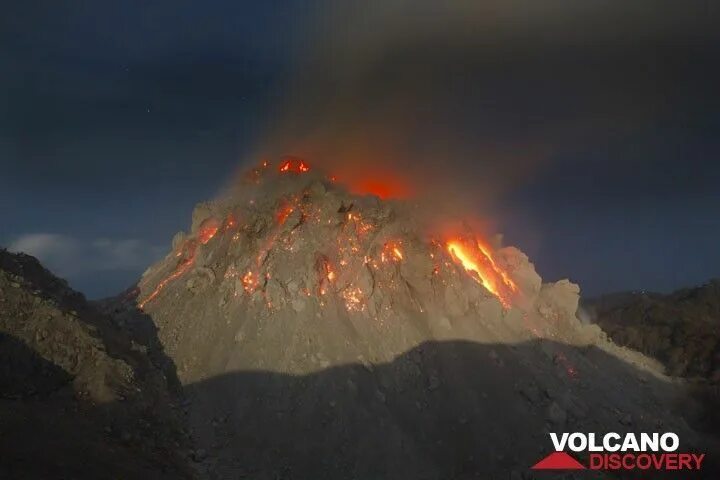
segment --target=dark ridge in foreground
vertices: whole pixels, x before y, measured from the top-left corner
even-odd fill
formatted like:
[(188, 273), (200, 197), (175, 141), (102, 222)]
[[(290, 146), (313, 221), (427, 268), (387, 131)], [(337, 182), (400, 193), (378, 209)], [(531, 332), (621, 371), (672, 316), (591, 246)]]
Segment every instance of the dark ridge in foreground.
[[(154, 334), (139, 312), (121, 330), (46, 270), (32, 257), (0, 253), (0, 478), (25, 479), (69, 478), (78, 479), (191, 478), (314, 479), (534, 479), (529, 467), (552, 451), (548, 431), (611, 431), (626, 432), (671, 430), (679, 433), (683, 450), (709, 452), (704, 470), (687, 478), (718, 478), (710, 443), (686, 427), (685, 419), (693, 423), (693, 406), (680, 386), (594, 345), (575, 346), (540, 338), (515, 344), (464, 341), (426, 341), (384, 362), (345, 363), (304, 374), (280, 373), (263, 369), (228, 372), (183, 385), (185, 401), (178, 402), (173, 392), (174, 363), (156, 352), (157, 339), (136, 340)], [(184, 418), (193, 443), (182, 432)], [(598, 474), (595, 478), (617, 478), (610, 474)]]
[[(594, 346), (582, 348), (541, 339), (514, 345), (454, 341), (426, 342), (396, 357), (393, 361), (377, 365), (347, 364), (300, 376), (266, 371), (243, 371), (224, 374), (186, 386), (196, 440), (206, 446), (204, 463), (209, 478), (298, 479), (528, 479), (561, 478), (531, 471), (530, 466), (554, 450), (547, 432), (640, 432), (673, 431), (679, 434), (683, 451), (706, 451), (708, 458), (702, 472), (684, 472), (687, 478), (718, 479), (717, 454), (706, 440), (690, 432), (684, 419), (692, 417), (691, 404), (677, 385), (660, 380)], [(637, 478), (637, 473), (593, 472), (593, 478)], [(563, 361), (574, 362), (575, 372), (569, 377)], [(653, 478), (677, 478), (677, 471), (668, 476), (653, 471)], [(587, 457), (581, 454), (577, 458), (587, 464)], [(563, 478), (588, 478), (569, 474)]]
[(175, 396), (162, 370), (153, 363), (147, 347), (132, 340), (114, 325), (110, 319), (95, 310), (82, 295), (70, 289), (65, 281), (54, 276), (33, 257), (0, 250), (0, 479), (47, 479), (190, 478), (180, 449), (186, 441), (180, 430), (180, 418), (172, 409)]

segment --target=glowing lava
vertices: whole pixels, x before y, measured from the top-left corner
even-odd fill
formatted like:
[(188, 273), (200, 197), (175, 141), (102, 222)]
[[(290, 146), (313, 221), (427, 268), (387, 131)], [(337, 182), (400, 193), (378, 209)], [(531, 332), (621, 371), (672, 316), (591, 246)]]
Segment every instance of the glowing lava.
[(361, 289), (357, 287), (348, 288), (342, 292), (342, 296), (345, 300), (346, 310), (354, 312), (360, 312), (365, 310), (365, 306), (363, 298), (363, 293)]
[(293, 157), (289, 157), (284, 160), (281, 163), (278, 170), (281, 173), (305, 173), (309, 171), (310, 167), (304, 160)]
[(279, 225), (283, 225), (287, 219), (294, 210), (295, 208), (292, 203), (287, 202), (283, 202), (280, 206), (276, 213), (275, 219)]
[(215, 235), (219, 229), (219, 225), (214, 224), (204, 227), (206, 228), (201, 228), (198, 234), (198, 239), (201, 244), (207, 244)]
[(325, 295), (333, 283), (337, 279), (337, 275), (333, 267), (328, 258), (324, 256), (320, 256), (317, 260), (315, 266), (318, 277), (318, 286), (317, 291), (320, 296)]
[(398, 262), (402, 261), (404, 258), (403, 254), (400, 248), (400, 242), (395, 242), (393, 241), (385, 243), (380, 258), (382, 263), (386, 263), (387, 261), (392, 260)]
[(256, 275), (252, 271), (248, 271), (242, 278), (242, 282), (244, 289), (247, 293), (253, 293), (256, 288), (257, 288), (259, 283)]
[(219, 229), (219, 222), (215, 219), (210, 218), (203, 222), (200, 227), (197, 235), (197, 239), (192, 239), (188, 240), (178, 255), (184, 258), (179, 262), (174, 271), (158, 283), (155, 289), (141, 302), (137, 304), (141, 310), (150, 301), (156, 298), (159, 294), (169, 283), (178, 278), (188, 271), (194, 265), (197, 249), (199, 244), (205, 245), (215, 236)]
[(476, 248), (469, 246), (464, 242), (460, 240), (452, 240), (447, 243), (447, 249), (453, 259), (461, 264), (468, 273), (489, 291), (498, 298), (505, 308), (509, 308), (511, 298), (518, 290), (516, 285), (505, 271), (500, 268), (496, 263), (493, 258), (489, 248), (476, 240)]

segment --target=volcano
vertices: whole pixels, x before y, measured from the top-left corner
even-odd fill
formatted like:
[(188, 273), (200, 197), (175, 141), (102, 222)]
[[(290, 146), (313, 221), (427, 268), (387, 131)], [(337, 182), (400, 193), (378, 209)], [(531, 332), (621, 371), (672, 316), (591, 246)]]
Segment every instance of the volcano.
[(584, 324), (576, 318), (580, 287), (566, 280), (544, 284), (525, 254), (513, 247), (503, 247), (460, 222), (454, 227), (433, 225), (419, 202), (367, 195), (339, 184), (300, 159), (289, 158), (277, 165), (266, 162), (247, 172), (227, 196), (196, 206), (189, 231), (176, 234), (167, 256), (146, 271), (135, 289), (105, 305), (129, 329), (139, 329), (136, 318), (150, 316), (185, 392), (187, 420), (199, 473), (207, 478), (310, 479), (335, 478), (526, 478), (532, 465), (553, 451), (547, 432), (578, 431), (674, 431), (681, 437), (683, 450), (690, 450), (703, 442), (676, 411), (683, 394), (654, 361), (611, 343), (597, 326)]

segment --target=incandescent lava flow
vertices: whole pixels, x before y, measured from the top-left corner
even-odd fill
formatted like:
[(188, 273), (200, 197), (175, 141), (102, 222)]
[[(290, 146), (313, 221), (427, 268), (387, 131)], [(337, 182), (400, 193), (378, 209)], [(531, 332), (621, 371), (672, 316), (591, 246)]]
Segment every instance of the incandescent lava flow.
[(460, 239), (452, 239), (447, 242), (447, 249), (451, 256), (463, 266), (467, 272), (471, 274), (491, 293), (497, 297), (506, 308), (510, 307), (513, 296), (518, 292), (517, 286), (506, 270), (498, 266), (494, 259), (490, 248), (482, 244), (479, 239), (475, 239), (474, 244)]
[[(188, 241), (184, 244), (182, 249), (177, 252), (175, 256), (181, 258), (174, 270), (157, 284), (154, 290), (143, 300), (138, 303), (139, 308), (143, 308), (147, 302), (152, 300), (159, 295), (162, 290), (171, 282), (180, 277), (193, 267), (195, 260), (196, 251), (199, 245), (205, 245), (215, 236), (219, 229), (219, 223), (214, 219), (207, 219), (197, 233), (197, 238)], [(229, 216), (229, 222), (234, 221)]]

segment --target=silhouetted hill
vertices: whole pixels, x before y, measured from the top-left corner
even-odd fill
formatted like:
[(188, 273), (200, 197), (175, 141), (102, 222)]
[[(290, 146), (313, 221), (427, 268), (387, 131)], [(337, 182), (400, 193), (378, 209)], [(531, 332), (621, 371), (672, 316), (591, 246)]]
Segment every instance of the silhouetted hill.
[(660, 360), (671, 375), (705, 379), (714, 382), (720, 381), (720, 280), (716, 279), (698, 287), (682, 289), (667, 295), (652, 293), (636, 292), (604, 296), (584, 303), (594, 321), (617, 343), (639, 351)]
[(178, 416), (171, 407), (175, 397), (164, 374), (149, 358), (146, 347), (134, 341), (85, 301), (84, 297), (45, 269), (32, 257), (0, 250), (0, 479), (58, 479), (185, 478), (189, 476), (180, 448), (185, 442)]

